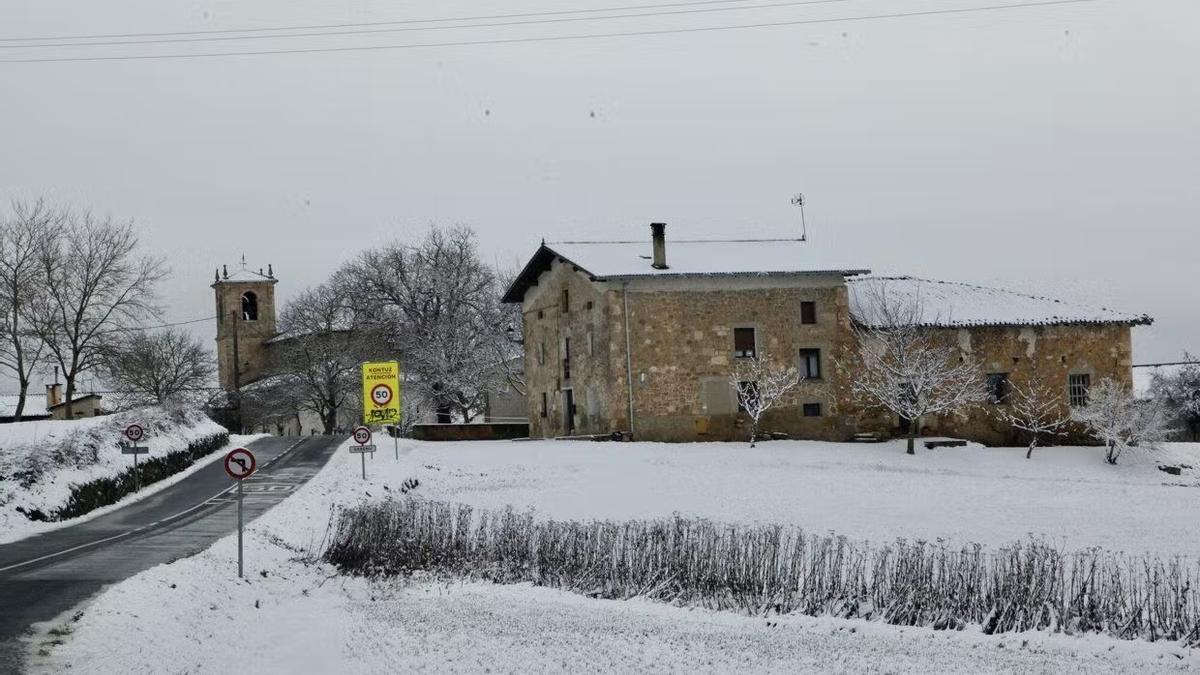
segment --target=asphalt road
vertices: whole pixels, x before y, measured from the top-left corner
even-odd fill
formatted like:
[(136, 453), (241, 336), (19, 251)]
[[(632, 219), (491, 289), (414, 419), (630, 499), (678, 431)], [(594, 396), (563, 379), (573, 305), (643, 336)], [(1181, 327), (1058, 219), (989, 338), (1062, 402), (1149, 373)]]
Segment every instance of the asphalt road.
[[(113, 583), (118, 582), (153, 566), (196, 554), (236, 528), (236, 503), (231, 482), (219, 460), (157, 494), (86, 522), (0, 546), (0, 673), (19, 673), (25, 646), (20, 640), (33, 624), (53, 619)], [(278, 503), (319, 471), (344, 439), (340, 437), (314, 436), (303, 438), (264, 438), (248, 446), (255, 454), (259, 469), (244, 485), (244, 517), (248, 522)]]

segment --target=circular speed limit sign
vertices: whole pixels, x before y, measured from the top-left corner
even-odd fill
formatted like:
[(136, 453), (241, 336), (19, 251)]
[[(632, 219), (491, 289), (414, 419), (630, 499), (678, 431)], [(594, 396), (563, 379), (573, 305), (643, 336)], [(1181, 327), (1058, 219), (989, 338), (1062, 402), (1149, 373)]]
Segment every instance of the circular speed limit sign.
[(144, 437), (144, 429), (138, 424), (131, 424), (125, 429), (124, 433), (127, 439), (135, 444)]
[(361, 446), (365, 446), (371, 441), (372, 433), (367, 427), (359, 426), (353, 430), (353, 440)]
[(371, 391), (371, 398), (374, 403), (379, 406), (384, 406), (391, 402), (393, 397), (393, 393), (392, 389), (389, 385), (380, 383), (374, 386)]

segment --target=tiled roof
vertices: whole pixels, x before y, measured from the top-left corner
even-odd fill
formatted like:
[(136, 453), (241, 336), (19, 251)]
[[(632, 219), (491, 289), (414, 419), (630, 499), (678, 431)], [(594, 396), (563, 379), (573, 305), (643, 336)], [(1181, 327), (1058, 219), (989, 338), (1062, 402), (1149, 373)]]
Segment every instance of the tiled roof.
[(939, 281), (907, 277), (861, 277), (847, 280), (851, 313), (857, 320), (870, 323), (870, 303), (879, 291), (889, 297), (920, 304), (920, 325), (948, 327), (985, 326), (1037, 326), (1083, 324), (1111, 324), (1146, 325), (1153, 321), (1148, 315), (1123, 312), (1107, 308), (1071, 304), (1055, 299), (964, 283)]

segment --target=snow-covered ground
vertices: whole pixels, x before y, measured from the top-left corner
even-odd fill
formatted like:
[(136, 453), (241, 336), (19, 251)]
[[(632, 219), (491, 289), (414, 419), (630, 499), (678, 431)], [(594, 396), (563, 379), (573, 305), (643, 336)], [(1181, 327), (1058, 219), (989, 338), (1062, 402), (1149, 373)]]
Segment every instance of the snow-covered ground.
[[(63, 523), (32, 522), (16, 508), (39, 509), (47, 513), (67, 502), (72, 486), (120, 473), (132, 466), (132, 457), (121, 453), (117, 442), (123, 439), (122, 432), (131, 423), (140, 423), (146, 430), (147, 436), (140, 444), (149, 448), (149, 454), (141, 457), (156, 457), (186, 448), (191, 442), (225, 432), (224, 428), (201, 414), (172, 414), (160, 409), (151, 408), (116, 415), (67, 421), (38, 421), (0, 425), (0, 544), (81, 521), (77, 519)], [(217, 457), (214, 452), (184, 472), (153, 484), (121, 501), (121, 505), (157, 492)], [(21, 486), (18, 474), (40, 466), (41, 474), (31, 486)], [(84, 515), (84, 519), (93, 518), (114, 508), (108, 507)], [(232, 440), (244, 443), (256, 437), (238, 437)]]
[[(385, 444), (367, 465), (368, 481), (359, 476), (359, 459), (342, 449), (313, 481), (248, 527), (246, 580), (236, 579), (236, 543), (229, 536), (197, 556), (152, 569), (105, 591), (75, 620), (72, 612), (46, 626), (30, 646), (35, 672), (184, 672), (617, 671), (1120, 672), (1200, 669), (1200, 652), (1170, 644), (1039, 634), (983, 635), (976, 630), (946, 632), (822, 618), (784, 617), (774, 621), (642, 602), (598, 601), (544, 588), (439, 583), (434, 581), (382, 582), (342, 577), (325, 565), (300, 562), (326, 535), (332, 507), (394, 494), (405, 478), (419, 478), (418, 494), (487, 506), (532, 506), (545, 516), (626, 518), (681, 513), (731, 520), (780, 521), (818, 529), (833, 528), (855, 539), (950, 535), (987, 543), (1003, 543), (1031, 532), (1062, 538), (1072, 547), (1127, 540), (1146, 551), (1184, 552), (1194, 538), (1200, 500), (1196, 473), (1174, 478), (1155, 470), (1153, 457), (1128, 457), (1124, 466), (1108, 467), (1096, 448), (1050, 448), (1026, 462), (1021, 450), (947, 449), (906, 457), (899, 446), (774, 442), (752, 450), (740, 444), (678, 445), (569, 442), (405, 444), (400, 462)], [(1170, 448), (1169, 457), (1200, 467), (1200, 447), (1183, 445)]]

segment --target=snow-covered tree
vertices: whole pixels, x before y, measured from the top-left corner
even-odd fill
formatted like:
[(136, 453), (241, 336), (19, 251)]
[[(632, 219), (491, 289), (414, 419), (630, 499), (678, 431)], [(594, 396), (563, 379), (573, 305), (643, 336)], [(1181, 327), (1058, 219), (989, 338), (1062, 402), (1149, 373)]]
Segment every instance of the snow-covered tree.
[(405, 371), (413, 374), (414, 385), (435, 406), (440, 420), (448, 420), (453, 414), (468, 422), (482, 411), (485, 392), (503, 380), (523, 391), (523, 383), (515, 371), (509, 372), (513, 357), (520, 354), (521, 317), (519, 307), (501, 304), (502, 278), (480, 258), (476, 237), (468, 227), (433, 228), (417, 243), (396, 242), (365, 252), (338, 272), (337, 283), (347, 286), (364, 318), (384, 329), (398, 351)]
[(299, 409), (309, 411), (321, 418), (324, 434), (333, 433), (343, 412), (361, 393), (361, 364), (380, 354), (382, 338), (351, 307), (344, 288), (331, 282), (305, 291), (286, 305), (278, 318), (282, 336), (271, 346), (272, 374), (296, 391)]
[(33, 372), (41, 363), (45, 349), (45, 343), (34, 329), (35, 324), (30, 314), (44, 298), (45, 286), (41, 275), (40, 256), (52, 231), (62, 221), (62, 214), (51, 208), (42, 199), (33, 203), (13, 202), (11, 218), (0, 223), (0, 346), (0, 369), (10, 371), (18, 386), (18, 400), (14, 415), (17, 421), (21, 421)]
[(889, 293), (887, 283), (861, 287), (852, 327), (856, 339), (848, 359), (839, 360), (839, 369), (847, 375), (853, 396), (861, 404), (885, 409), (908, 421), (907, 454), (915, 454), (915, 439), (924, 416), (961, 413), (987, 399), (984, 375), (978, 363), (954, 344), (939, 339), (924, 311), (919, 297), (906, 297)]
[(209, 384), (216, 369), (213, 356), (193, 337), (184, 330), (168, 329), (160, 332), (134, 331), (119, 337), (105, 353), (103, 370), (115, 387), (126, 395), (125, 405), (130, 406), (163, 404), (168, 401), (200, 391)]
[(1103, 443), (1106, 448), (1106, 461), (1110, 464), (1116, 464), (1119, 457), (1127, 447), (1157, 448), (1170, 434), (1170, 416), (1164, 404), (1158, 400), (1138, 401), (1128, 388), (1109, 379), (1104, 379), (1089, 390), (1087, 404), (1073, 409), (1072, 419), (1084, 425), (1095, 439)]
[(992, 409), (992, 413), (1002, 421), (1017, 429), (1027, 433), (1031, 436), (1026, 458), (1031, 458), (1033, 451), (1038, 445), (1042, 435), (1060, 435), (1072, 419), (1064, 404), (1063, 397), (1053, 390), (1034, 381), (1024, 384), (1013, 384), (1006, 400)]
[(68, 418), (73, 415), (72, 404), (79, 376), (102, 367), (105, 351), (110, 348), (116, 335), (138, 328), (155, 313), (156, 284), (167, 276), (166, 262), (139, 250), (139, 239), (131, 223), (118, 223), (108, 218), (98, 218), (89, 213), (66, 212), (52, 230), (39, 251), (39, 275), (45, 291), (29, 314), (35, 321), (34, 328), (45, 345), (49, 359), (59, 367), (65, 380), (65, 411)]
[(1183, 365), (1170, 372), (1157, 372), (1153, 375), (1150, 392), (1155, 399), (1165, 402), (1188, 429), (1193, 441), (1200, 441), (1200, 361), (1188, 353), (1184, 353)]
[(787, 394), (801, 382), (802, 378), (796, 368), (772, 360), (769, 354), (764, 351), (752, 358), (736, 361), (730, 379), (730, 384), (735, 390), (740, 407), (751, 421), (750, 446), (755, 447), (760, 423), (762, 418), (767, 411), (775, 407), (786, 398)]

